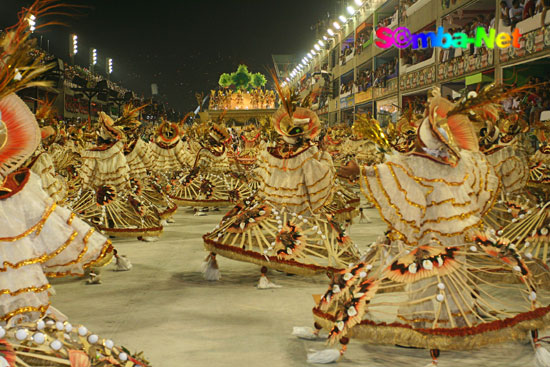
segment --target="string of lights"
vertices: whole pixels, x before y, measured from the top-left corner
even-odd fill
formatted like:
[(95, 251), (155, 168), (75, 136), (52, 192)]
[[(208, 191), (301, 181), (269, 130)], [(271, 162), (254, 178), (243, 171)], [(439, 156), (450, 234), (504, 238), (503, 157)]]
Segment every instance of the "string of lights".
[(327, 43), (337, 36), (337, 35), (342, 29), (342, 25), (346, 24), (351, 21), (352, 21), (359, 11), (366, 3), (364, 0), (354, 0), (356, 7), (349, 5), (346, 9), (349, 16), (340, 15), (338, 18), (339, 22), (335, 20), (332, 24), (332, 27), (328, 28), (325, 34), (314, 44), (312, 49), (303, 57), (282, 84), (284, 87), (288, 84), (291, 85), (297, 82), (308, 71), (316, 57), (321, 56), (322, 52), (325, 48)]

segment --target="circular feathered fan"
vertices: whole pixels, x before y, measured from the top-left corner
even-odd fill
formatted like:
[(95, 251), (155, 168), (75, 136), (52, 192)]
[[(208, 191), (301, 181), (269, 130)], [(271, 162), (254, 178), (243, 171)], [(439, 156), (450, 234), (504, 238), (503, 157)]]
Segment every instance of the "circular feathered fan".
[(394, 281), (402, 283), (412, 283), (422, 279), (436, 275), (443, 276), (456, 270), (461, 265), (457, 262), (455, 253), (458, 251), (458, 247), (434, 247), (425, 245), (414, 249), (410, 253), (399, 258), (393, 262), (387, 269), (387, 277)]
[(137, 196), (141, 195), (142, 191), (142, 186), (141, 181), (133, 177), (131, 178), (130, 179), (130, 183), (131, 189), (133, 194)]
[(275, 250), (278, 257), (284, 259), (293, 258), (305, 248), (307, 241), (307, 237), (303, 233), (301, 228), (296, 225), (287, 222), (279, 232), (276, 236), (275, 241)]
[(25, 103), (16, 94), (10, 94), (0, 100), (0, 176), (6, 177), (10, 173), (17, 169), (26, 160), (30, 157), (39, 145), (41, 137), (39, 127), (34, 116)]
[(97, 189), (96, 194), (96, 201), (98, 205), (102, 206), (108, 204), (112, 202), (116, 196), (116, 192), (115, 188), (109, 185), (104, 185)]
[(199, 189), (200, 193), (205, 195), (206, 198), (209, 199), (212, 197), (214, 189), (214, 187), (210, 181), (206, 179), (204, 179), (201, 183)]
[(136, 212), (139, 216), (143, 216), (145, 213), (145, 207), (138, 199), (131, 197), (130, 196), (129, 201), (130, 203)]
[(316, 113), (306, 108), (297, 107), (291, 118), (285, 109), (281, 108), (273, 115), (273, 125), (275, 129), (280, 135), (290, 137), (306, 136), (310, 139), (315, 138), (320, 132), (320, 122)]

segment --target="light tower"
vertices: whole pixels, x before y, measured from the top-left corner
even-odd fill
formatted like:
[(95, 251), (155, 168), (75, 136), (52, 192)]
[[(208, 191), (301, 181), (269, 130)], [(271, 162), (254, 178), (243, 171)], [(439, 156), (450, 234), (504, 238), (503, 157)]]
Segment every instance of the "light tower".
[(71, 34), (70, 37), (70, 46), (69, 51), (72, 65), (73, 64), (74, 66), (74, 58), (77, 53), (78, 55), (78, 36), (75, 34)]
[(91, 48), (90, 51), (90, 69), (93, 73), (94, 71), (95, 65), (97, 65), (98, 55), (97, 49), (93, 48)]
[(110, 76), (113, 72), (113, 59), (111, 58), (107, 58), (106, 63), (106, 72), (109, 79), (110, 79)]

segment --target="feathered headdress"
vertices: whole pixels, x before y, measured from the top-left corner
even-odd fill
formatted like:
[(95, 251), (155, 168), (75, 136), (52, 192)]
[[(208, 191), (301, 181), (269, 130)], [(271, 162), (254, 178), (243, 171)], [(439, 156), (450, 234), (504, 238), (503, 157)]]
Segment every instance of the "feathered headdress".
[[(37, 18), (46, 14), (51, 14), (53, 10), (62, 6), (53, 0), (38, 0), (27, 9), (23, 9), (19, 16), (19, 20), (17, 24), (10, 28), (0, 36), (0, 179), (17, 169), (23, 162), (31, 156), (39, 144), (41, 135), (38, 125), (34, 116), (27, 106), (14, 92), (30, 87), (49, 86), (49, 82), (35, 80), (41, 75), (52, 67), (48, 65), (44, 65), (41, 56), (34, 58), (30, 55), (35, 43), (29, 39), (31, 33), (27, 24), (31, 14)], [(53, 23), (43, 23), (40, 28)]]
[(172, 144), (176, 142), (180, 139), (180, 132), (177, 124), (168, 121), (161, 118), (162, 122), (157, 131), (159, 141), (165, 144)]
[(52, 121), (55, 116), (55, 109), (53, 106), (55, 99), (50, 100), (46, 98), (38, 101), (38, 108), (35, 114), (35, 116), (39, 124), (45, 125), (49, 125)]
[(458, 152), (461, 149), (473, 151), (479, 151), (478, 138), (476, 132), (472, 123), (468, 117), (465, 110), (461, 113), (450, 113), (455, 110), (456, 105), (447, 99), (442, 97), (438, 88), (433, 88), (430, 94), (429, 99), (428, 115), (421, 124), (418, 130), (417, 139), (418, 148), (414, 154), (427, 155), (432, 159), (445, 164), (456, 165), (460, 157)]
[(118, 140), (122, 139), (124, 135), (122, 130), (116, 126), (114, 120), (108, 115), (104, 111), (99, 112), (99, 117), (98, 121), (99, 125), (99, 129), (98, 133), (100, 137), (106, 140)]
[(274, 129), (286, 140), (292, 141), (294, 138), (303, 137), (310, 139), (314, 139), (320, 132), (320, 121), (316, 113), (306, 108), (298, 106), (297, 99), (297, 95), (289, 88), (283, 88), (280, 84), (274, 72), (271, 72), (275, 84), (276, 90), (279, 95), (281, 103), (281, 107), (276, 111), (272, 118)]
[(147, 104), (137, 107), (135, 107), (131, 104), (126, 104), (123, 108), (122, 116), (115, 121), (114, 124), (116, 127), (124, 132), (131, 132), (137, 130), (141, 126), (141, 122), (139, 121), (139, 117), (140, 111), (147, 107)]

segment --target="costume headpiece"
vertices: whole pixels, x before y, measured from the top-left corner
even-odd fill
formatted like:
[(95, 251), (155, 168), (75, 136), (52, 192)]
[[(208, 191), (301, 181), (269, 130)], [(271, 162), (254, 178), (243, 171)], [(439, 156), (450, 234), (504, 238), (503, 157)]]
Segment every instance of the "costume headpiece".
[(307, 108), (297, 106), (296, 95), (288, 88), (283, 88), (279, 83), (276, 76), (272, 71), (272, 76), (281, 101), (281, 106), (272, 117), (273, 126), (277, 133), (283, 137), (283, 139), (289, 143), (294, 143), (300, 136), (308, 139), (313, 139), (319, 135), (320, 131), (320, 121), (316, 113)]
[(104, 112), (102, 110), (99, 114), (99, 119), (98, 121), (100, 125), (99, 134), (100, 137), (106, 140), (120, 140), (123, 136), (123, 132), (119, 128), (115, 126), (114, 120), (108, 115)]
[(473, 151), (479, 151), (478, 139), (473, 125), (466, 114), (455, 111), (455, 104), (442, 97), (438, 88), (434, 88), (431, 92), (428, 102), (429, 103), (428, 114), (419, 127), (417, 137), (420, 153), (429, 155), (433, 159), (445, 164), (456, 165), (459, 159), (458, 149), (463, 149)]
[(14, 171), (27, 159), (31, 156), (40, 143), (40, 132), (39, 127), (34, 116), (27, 106), (15, 93), (20, 90), (28, 87), (49, 86), (49, 82), (35, 80), (42, 74), (51, 68), (51, 65), (42, 65), (43, 57), (32, 58), (33, 41), (28, 38), (32, 34), (28, 28), (28, 17), (32, 14), (36, 16), (42, 15), (54, 6), (51, 1), (37, 1), (21, 13), (18, 23), (6, 31), (0, 38), (0, 182), (10, 173)]
[(163, 143), (168, 144), (172, 144), (176, 142), (180, 139), (180, 132), (177, 124), (162, 119), (162, 122), (157, 131), (158, 135), (158, 139)]

